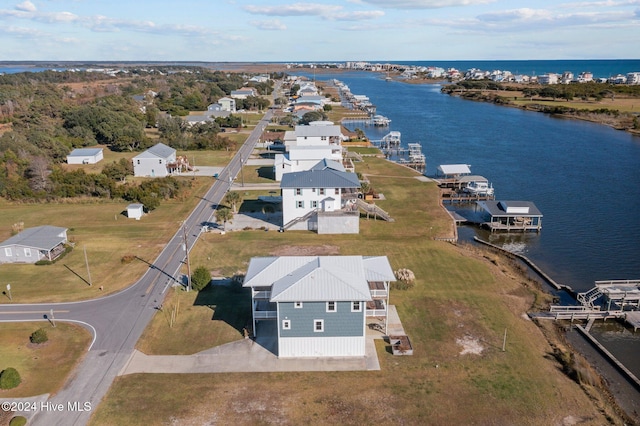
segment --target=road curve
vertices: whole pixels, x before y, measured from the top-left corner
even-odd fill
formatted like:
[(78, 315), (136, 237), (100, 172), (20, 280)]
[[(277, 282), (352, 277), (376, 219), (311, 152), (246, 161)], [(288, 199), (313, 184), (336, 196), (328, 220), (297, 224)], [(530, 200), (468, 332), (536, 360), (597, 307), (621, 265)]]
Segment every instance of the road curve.
[[(82, 324), (94, 334), (94, 339), (88, 352), (60, 392), (49, 399), (47, 403), (38, 408), (30, 424), (48, 426), (85, 425), (115, 378), (130, 358), (138, 340), (164, 298), (185, 260), (184, 244), (186, 235), (186, 247), (190, 250), (197, 241), (203, 224), (209, 223), (215, 210), (239, 173), (273, 115), (273, 111), (269, 109), (230, 162), (219, 175), (217, 179), (145, 273), (136, 283), (121, 292), (94, 300), (64, 303), (0, 305), (0, 322), (31, 321), (68, 321)], [(61, 410), (49, 409), (62, 406)]]

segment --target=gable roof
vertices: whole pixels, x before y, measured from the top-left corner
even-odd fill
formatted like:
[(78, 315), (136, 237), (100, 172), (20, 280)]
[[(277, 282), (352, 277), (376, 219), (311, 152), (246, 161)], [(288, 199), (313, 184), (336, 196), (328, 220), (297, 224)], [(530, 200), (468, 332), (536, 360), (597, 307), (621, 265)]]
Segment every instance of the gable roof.
[[(247, 273), (243, 287), (271, 287), (271, 302), (311, 301), (338, 301), (371, 300), (371, 296), (368, 284), (369, 277), (375, 277), (376, 281), (387, 280), (395, 280), (393, 273), (381, 272), (386, 264), (389, 271), (391, 270), (386, 257), (365, 258), (361, 256), (292, 256), (288, 257), (266, 257), (252, 258)], [(374, 261), (382, 266), (373, 264)]]
[(162, 143), (158, 143), (140, 154), (133, 158), (160, 158), (167, 159), (175, 155), (176, 151), (175, 149), (168, 146)]
[(325, 158), (324, 158), (312, 167), (311, 170), (333, 170), (342, 172), (346, 172), (344, 166), (340, 163), (336, 161)]
[(101, 148), (78, 148), (71, 151), (68, 155), (68, 157), (79, 157), (94, 156), (98, 154), (104, 150)]
[(459, 174), (471, 174), (470, 165), (464, 164), (449, 164), (447, 165), (439, 165), (438, 170), (442, 173), (446, 175)]
[(67, 240), (66, 235), (67, 228), (45, 225), (26, 229), (1, 243), (0, 242), (0, 247), (15, 245), (20, 245), (45, 250), (50, 250)]
[(324, 136), (328, 137), (335, 136), (341, 136), (340, 126), (336, 125), (299, 125), (295, 127), (295, 133), (296, 137), (319, 137)]
[(321, 170), (315, 170), (287, 173), (283, 174), (280, 188), (360, 188), (361, 185), (358, 178), (355, 173), (345, 172), (328, 168)]

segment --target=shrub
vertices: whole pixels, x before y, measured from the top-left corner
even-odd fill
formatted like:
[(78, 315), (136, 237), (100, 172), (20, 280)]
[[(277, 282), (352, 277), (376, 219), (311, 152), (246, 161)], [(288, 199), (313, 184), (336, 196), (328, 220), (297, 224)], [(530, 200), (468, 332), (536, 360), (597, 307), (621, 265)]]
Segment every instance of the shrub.
[(196, 268), (191, 278), (191, 284), (193, 289), (197, 291), (203, 290), (211, 281), (211, 275), (208, 269), (203, 266), (199, 266), (201, 267)]
[(48, 337), (45, 329), (43, 328), (39, 328), (30, 335), (30, 341), (35, 344), (40, 344), (44, 343), (48, 341)]
[(0, 389), (12, 389), (16, 387), (21, 383), (21, 379), (19, 374), (17, 370), (13, 367), (9, 367), (0, 373)]
[(26, 425), (27, 421), (27, 420), (25, 417), (21, 416), (16, 416), (12, 418), (9, 423), (9, 426), (22, 426)]
[(125, 254), (121, 259), (121, 263), (124, 264), (128, 264), (132, 262), (132, 261), (136, 259), (136, 255), (132, 254)]

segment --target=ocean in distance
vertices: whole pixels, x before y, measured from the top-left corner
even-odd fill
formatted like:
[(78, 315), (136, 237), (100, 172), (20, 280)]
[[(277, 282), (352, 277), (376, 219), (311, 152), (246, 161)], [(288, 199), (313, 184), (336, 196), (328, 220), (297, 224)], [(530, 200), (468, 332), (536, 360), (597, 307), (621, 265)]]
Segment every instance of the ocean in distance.
[[(377, 108), (377, 112), (393, 120), (387, 129), (366, 126), (364, 130), (371, 139), (380, 139), (391, 130), (401, 132), (403, 145), (420, 142), (427, 161), (426, 175), (434, 175), (438, 164), (462, 163), (471, 165), (472, 173), (485, 176), (494, 184), (497, 200), (518, 200), (533, 201), (544, 214), (541, 233), (493, 234), (471, 226), (461, 226), (459, 230), (461, 240), (471, 240), (474, 235), (529, 257), (559, 283), (568, 285), (577, 291), (588, 291), (596, 280), (621, 279), (640, 279), (640, 221), (637, 216), (640, 206), (640, 138), (602, 125), (575, 120), (559, 119), (545, 114), (485, 103), (466, 100), (440, 93), (441, 84), (408, 84), (396, 81), (386, 82), (383, 74), (367, 72), (348, 72), (331, 74), (316, 74), (315, 78), (325, 80), (335, 78), (346, 83), (354, 94), (366, 95)], [(592, 332), (640, 378), (640, 363), (637, 357), (640, 346), (640, 334), (621, 327), (611, 328), (597, 322)], [(478, 214), (474, 207), (456, 208), (464, 217)]]

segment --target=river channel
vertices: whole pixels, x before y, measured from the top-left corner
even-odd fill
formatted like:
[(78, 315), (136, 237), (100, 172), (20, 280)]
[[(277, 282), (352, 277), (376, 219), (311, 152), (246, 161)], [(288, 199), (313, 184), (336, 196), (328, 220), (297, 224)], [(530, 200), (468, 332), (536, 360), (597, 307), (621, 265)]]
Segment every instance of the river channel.
[[(435, 175), (438, 164), (470, 164), (472, 173), (485, 176), (494, 186), (497, 200), (533, 201), (543, 214), (543, 228), (540, 233), (514, 234), (491, 234), (472, 226), (459, 227), (460, 239), (472, 239), (474, 235), (529, 257), (557, 282), (582, 292), (592, 288), (596, 280), (623, 279), (640, 279), (640, 138), (605, 126), (581, 121), (556, 118), (548, 115), (485, 103), (464, 100), (440, 93), (440, 84), (411, 84), (395, 81), (388, 82), (378, 73), (351, 72), (332, 75), (321, 75), (322, 80), (336, 78), (346, 83), (354, 94), (366, 95), (377, 108), (377, 113), (392, 119), (389, 128), (361, 127), (370, 139), (380, 139), (392, 130), (401, 132), (403, 145), (420, 143), (427, 162), (426, 175)], [(640, 378), (640, 332), (596, 323), (593, 330), (598, 339), (621, 359)], [(459, 211), (464, 217), (477, 214), (472, 206)]]

